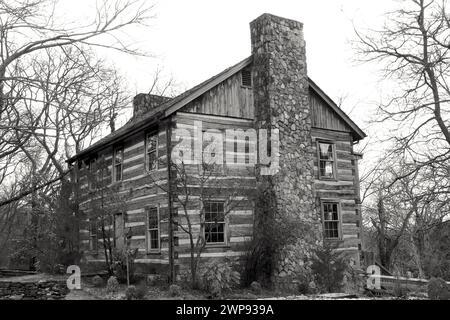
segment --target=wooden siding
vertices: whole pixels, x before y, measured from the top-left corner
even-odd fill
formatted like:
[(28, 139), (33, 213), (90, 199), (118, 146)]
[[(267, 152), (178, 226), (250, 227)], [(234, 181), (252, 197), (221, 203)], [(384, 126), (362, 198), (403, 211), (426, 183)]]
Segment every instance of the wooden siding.
[[(119, 145), (124, 148), (123, 171), (123, 181), (111, 183), (112, 179), (112, 148), (103, 150), (101, 154), (97, 154), (98, 159), (104, 155), (108, 167), (105, 180), (111, 188), (115, 188), (116, 194), (125, 197), (125, 228), (129, 228), (132, 235), (130, 242), (130, 248), (138, 248), (137, 262), (148, 259), (157, 264), (166, 264), (168, 260), (168, 209), (166, 189), (167, 185), (166, 154), (166, 135), (165, 130), (161, 128), (158, 132), (158, 169), (149, 174), (145, 167), (145, 138), (147, 131), (134, 135)], [(160, 219), (160, 252), (147, 253), (146, 214), (145, 208), (150, 206), (159, 207)], [(89, 224), (87, 220), (82, 221), (80, 230), (81, 246), (89, 262), (101, 262), (104, 258), (103, 247), (99, 236), (99, 249), (96, 254), (89, 249)], [(80, 183), (81, 187), (81, 208), (88, 216), (92, 210), (90, 203), (97, 194), (87, 189), (87, 179), (81, 175)], [(156, 182), (160, 187), (156, 186)]]
[(253, 92), (252, 88), (246, 87), (241, 85), (241, 73), (239, 72), (229, 78), (185, 106), (180, 110), (187, 112), (234, 117), (238, 118), (253, 119), (254, 117)]
[[(338, 245), (340, 249), (352, 250), (356, 251), (361, 243), (360, 234), (361, 219), (359, 207), (359, 198), (356, 181), (360, 178), (357, 175), (357, 157), (353, 153), (352, 138), (350, 133), (313, 128), (312, 133), (313, 148), (315, 157), (314, 159), (315, 193), (318, 213), (321, 214), (320, 200), (326, 200), (335, 201), (340, 203), (341, 224), (340, 229), (341, 231), (340, 240), (330, 240)], [(336, 165), (336, 179), (320, 179), (319, 177), (317, 141), (328, 141), (334, 143), (335, 147)]]
[[(127, 196), (126, 205), (126, 228), (131, 228), (131, 236), (130, 248), (138, 248), (137, 262), (148, 264), (168, 264), (168, 215), (167, 191), (166, 148), (166, 134), (164, 130), (160, 130), (158, 148), (159, 168), (149, 176), (145, 169), (145, 133), (138, 134), (128, 139), (121, 144), (124, 149), (123, 174), (123, 181), (111, 184), (117, 189), (117, 195)], [(214, 257), (236, 257), (242, 254), (246, 243), (251, 238), (253, 230), (253, 203), (247, 195), (256, 188), (253, 167), (228, 164), (223, 173), (210, 180), (210, 190), (216, 188), (222, 199), (229, 200), (232, 207), (227, 216), (226, 239), (226, 244), (222, 246), (217, 245), (205, 247), (204, 256), (205, 260)], [(173, 144), (177, 143), (174, 129), (181, 128), (193, 131), (194, 120), (201, 120), (204, 129), (215, 129), (220, 130), (240, 128), (244, 130), (252, 126), (252, 121), (246, 120), (215, 116), (208, 116), (181, 112), (174, 117)], [(145, 208), (149, 206), (158, 206), (160, 211), (160, 238), (161, 248), (159, 252), (148, 253), (146, 249), (146, 213)], [(190, 174), (190, 189), (192, 201), (189, 213), (192, 217), (195, 230), (200, 230), (200, 226), (198, 206), (201, 196), (197, 183), (199, 175), (199, 166), (193, 165), (187, 168)], [(189, 260), (189, 239), (187, 234), (179, 228), (174, 233), (176, 244), (174, 250), (177, 264), (183, 267)], [(99, 249), (96, 254), (89, 249), (89, 224), (86, 218), (81, 223), (81, 245), (87, 259), (92, 262), (100, 262), (104, 257), (100, 234)], [(88, 216), (92, 209), (89, 204), (97, 194), (88, 190), (86, 178), (82, 174), (80, 179), (82, 204), (81, 208)], [(106, 183), (112, 183), (112, 148), (103, 150), (97, 157), (104, 156), (108, 167), (105, 177)], [(185, 218), (179, 203), (174, 201), (174, 211), (179, 213), (176, 218), (181, 224), (185, 224)], [(162, 188), (155, 186), (155, 182), (160, 184)], [(222, 139), (225, 147), (226, 138)]]
[[(201, 181), (204, 177), (199, 169), (199, 165), (194, 163), (186, 165), (186, 169), (189, 173), (190, 198), (197, 199), (191, 203), (187, 213), (193, 226), (195, 240), (200, 230), (199, 200), (203, 196), (211, 199), (225, 201), (230, 208), (226, 213), (225, 244), (207, 245), (202, 254), (202, 260), (207, 261), (212, 258), (236, 258), (244, 253), (246, 242), (251, 239), (253, 231), (253, 203), (251, 199), (251, 195), (255, 189), (255, 178), (252, 166), (226, 163), (226, 129), (247, 129), (252, 127), (253, 122), (241, 119), (228, 118), (220, 116), (210, 116), (185, 112), (179, 112), (175, 117), (176, 128), (184, 129), (188, 133), (193, 145), (196, 141), (194, 133), (194, 121), (201, 121), (202, 129), (214, 129), (223, 133), (224, 163), (223, 170), (207, 179), (207, 183), (202, 185), (209, 185), (208, 192), (200, 192)], [(181, 268), (185, 269), (189, 264), (190, 254), (190, 244), (188, 235), (180, 227), (175, 233), (178, 244), (175, 250), (178, 262)], [(186, 214), (180, 204), (175, 201), (174, 206), (178, 211), (177, 220), (182, 226), (187, 226)]]
[(346, 132), (351, 132), (351, 128), (340, 118), (336, 112), (331, 109), (313, 90), (310, 90), (310, 94), (309, 97), (311, 109), (312, 125), (313, 127)]

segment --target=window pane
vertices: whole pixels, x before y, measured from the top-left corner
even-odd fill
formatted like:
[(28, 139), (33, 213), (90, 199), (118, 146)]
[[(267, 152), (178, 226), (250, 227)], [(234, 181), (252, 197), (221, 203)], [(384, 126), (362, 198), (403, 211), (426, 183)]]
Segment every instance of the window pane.
[(320, 159), (327, 160), (333, 160), (332, 144), (326, 143), (319, 143), (319, 147)]
[(211, 243), (224, 243), (224, 202), (214, 201), (204, 202), (205, 218), (205, 238), (206, 242)]
[(115, 159), (115, 164), (121, 164), (123, 161), (123, 149), (118, 149), (116, 150)]
[(147, 167), (149, 171), (155, 170), (157, 166), (157, 164), (156, 151), (152, 151), (147, 154), (147, 156), (148, 162)]
[(211, 239), (211, 233), (212, 235), (211, 228), (211, 224), (206, 224), (205, 227), (205, 238), (206, 242), (212, 242)]
[(157, 229), (158, 227), (158, 217), (157, 208), (151, 208), (150, 210), (149, 208), (148, 219), (148, 229)]
[(320, 175), (323, 177), (333, 177), (333, 162), (320, 160)]
[(151, 151), (156, 150), (157, 146), (158, 137), (156, 133), (152, 133), (147, 136), (147, 152)]
[(115, 168), (115, 181), (121, 181), (122, 179), (122, 165), (116, 165)]
[(338, 239), (339, 237), (339, 219), (338, 204), (336, 203), (323, 203), (322, 207), (323, 209), (323, 215), (324, 223), (323, 221), (324, 234), (325, 238), (331, 238)]
[(158, 230), (152, 230), (150, 231), (149, 232), (149, 237), (150, 249), (158, 249), (159, 247)]

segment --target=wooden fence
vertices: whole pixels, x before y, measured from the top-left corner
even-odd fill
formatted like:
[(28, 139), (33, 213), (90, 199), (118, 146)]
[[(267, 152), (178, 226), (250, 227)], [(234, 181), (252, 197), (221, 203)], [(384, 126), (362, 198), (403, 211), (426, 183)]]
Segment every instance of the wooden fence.
[[(391, 276), (379, 275), (381, 288), (386, 290), (392, 292), (396, 286), (400, 286), (407, 289), (411, 291), (426, 291), (429, 280), (425, 279), (411, 278)], [(449, 287), (450, 289), (450, 282), (446, 282)], [(372, 275), (373, 278), (378, 276)]]

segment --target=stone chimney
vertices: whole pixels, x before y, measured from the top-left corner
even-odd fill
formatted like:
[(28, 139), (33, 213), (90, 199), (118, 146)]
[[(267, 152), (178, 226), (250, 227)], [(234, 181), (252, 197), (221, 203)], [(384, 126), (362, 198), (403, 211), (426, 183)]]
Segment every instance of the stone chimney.
[[(303, 221), (312, 226), (311, 232), (305, 233), (297, 243), (289, 246), (279, 255), (274, 273), (274, 284), (281, 285), (291, 282), (294, 275), (299, 268), (303, 268), (303, 261), (309, 258), (312, 246), (319, 243), (321, 238), (321, 227), (319, 217), (316, 212), (314, 192), (314, 169), (311, 130), (311, 124), (306, 57), (302, 23), (268, 14), (264, 14), (250, 23), (253, 64), (252, 73), (254, 88), (255, 123), (257, 128), (279, 129), (280, 169), (277, 174), (270, 176), (257, 176), (258, 181), (269, 186), (275, 199), (272, 207), (278, 209), (278, 214), (298, 220)], [(257, 206), (255, 214), (268, 210)]]
[(170, 98), (162, 96), (150, 94), (142, 93), (138, 93), (133, 99), (133, 118), (141, 115), (161, 105), (169, 100), (170, 100)]

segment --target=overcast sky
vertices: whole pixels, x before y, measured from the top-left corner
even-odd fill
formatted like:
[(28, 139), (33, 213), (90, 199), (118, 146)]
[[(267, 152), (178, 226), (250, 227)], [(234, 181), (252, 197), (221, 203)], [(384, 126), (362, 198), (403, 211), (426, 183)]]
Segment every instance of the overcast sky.
[(180, 85), (180, 89), (188, 89), (250, 55), (250, 38), (249, 23), (263, 13), (269, 13), (304, 22), (308, 70), (309, 75), (335, 102), (345, 95), (343, 109), (350, 113), (356, 123), (365, 129), (369, 113), (381, 94), (376, 87), (379, 79), (375, 66), (362, 65), (355, 62), (355, 53), (350, 41), (355, 38), (353, 24), (360, 28), (380, 26), (384, 20), (383, 14), (398, 3), (392, 0), (374, 1), (348, 0), (317, 0), (313, 1), (263, 0), (254, 1), (234, 0), (223, 1), (199, 0), (182, 1), (178, 0), (162, 0), (155, 3), (154, 11), (155, 15), (150, 28), (141, 34), (133, 34), (134, 39), (142, 41), (141, 46), (156, 56), (155, 58), (137, 58), (114, 54), (111, 57), (127, 76), (130, 88), (136, 92), (144, 92), (148, 90), (151, 77), (157, 67), (163, 68), (166, 75), (172, 75)]
[[(178, 90), (183, 91), (201, 82), (250, 55), (250, 36), (249, 23), (263, 13), (270, 13), (303, 22), (306, 44), (308, 75), (337, 103), (341, 97), (345, 97), (342, 107), (363, 130), (373, 137), (378, 130), (370, 130), (366, 125), (376, 105), (383, 93), (377, 86), (381, 75), (377, 72), (378, 66), (362, 65), (354, 60), (358, 58), (350, 41), (355, 40), (354, 25), (360, 30), (367, 28), (376, 28), (382, 25), (385, 19), (384, 13), (391, 10), (402, 1), (392, 0), (365, 1), (357, 0), (316, 0), (312, 1), (300, 0), (230, 0), (226, 1), (204, 0), (156, 0), (153, 12), (155, 16), (149, 28), (137, 31), (130, 35), (144, 50), (153, 54), (155, 58), (138, 58), (108, 51), (108, 57), (125, 75), (130, 89), (135, 93), (148, 91), (154, 73), (157, 68), (163, 69), (165, 75), (173, 77), (179, 85)], [(94, 3), (90, 0), (70, 2), (68, 8), (90, 12), (87, 8)]]

